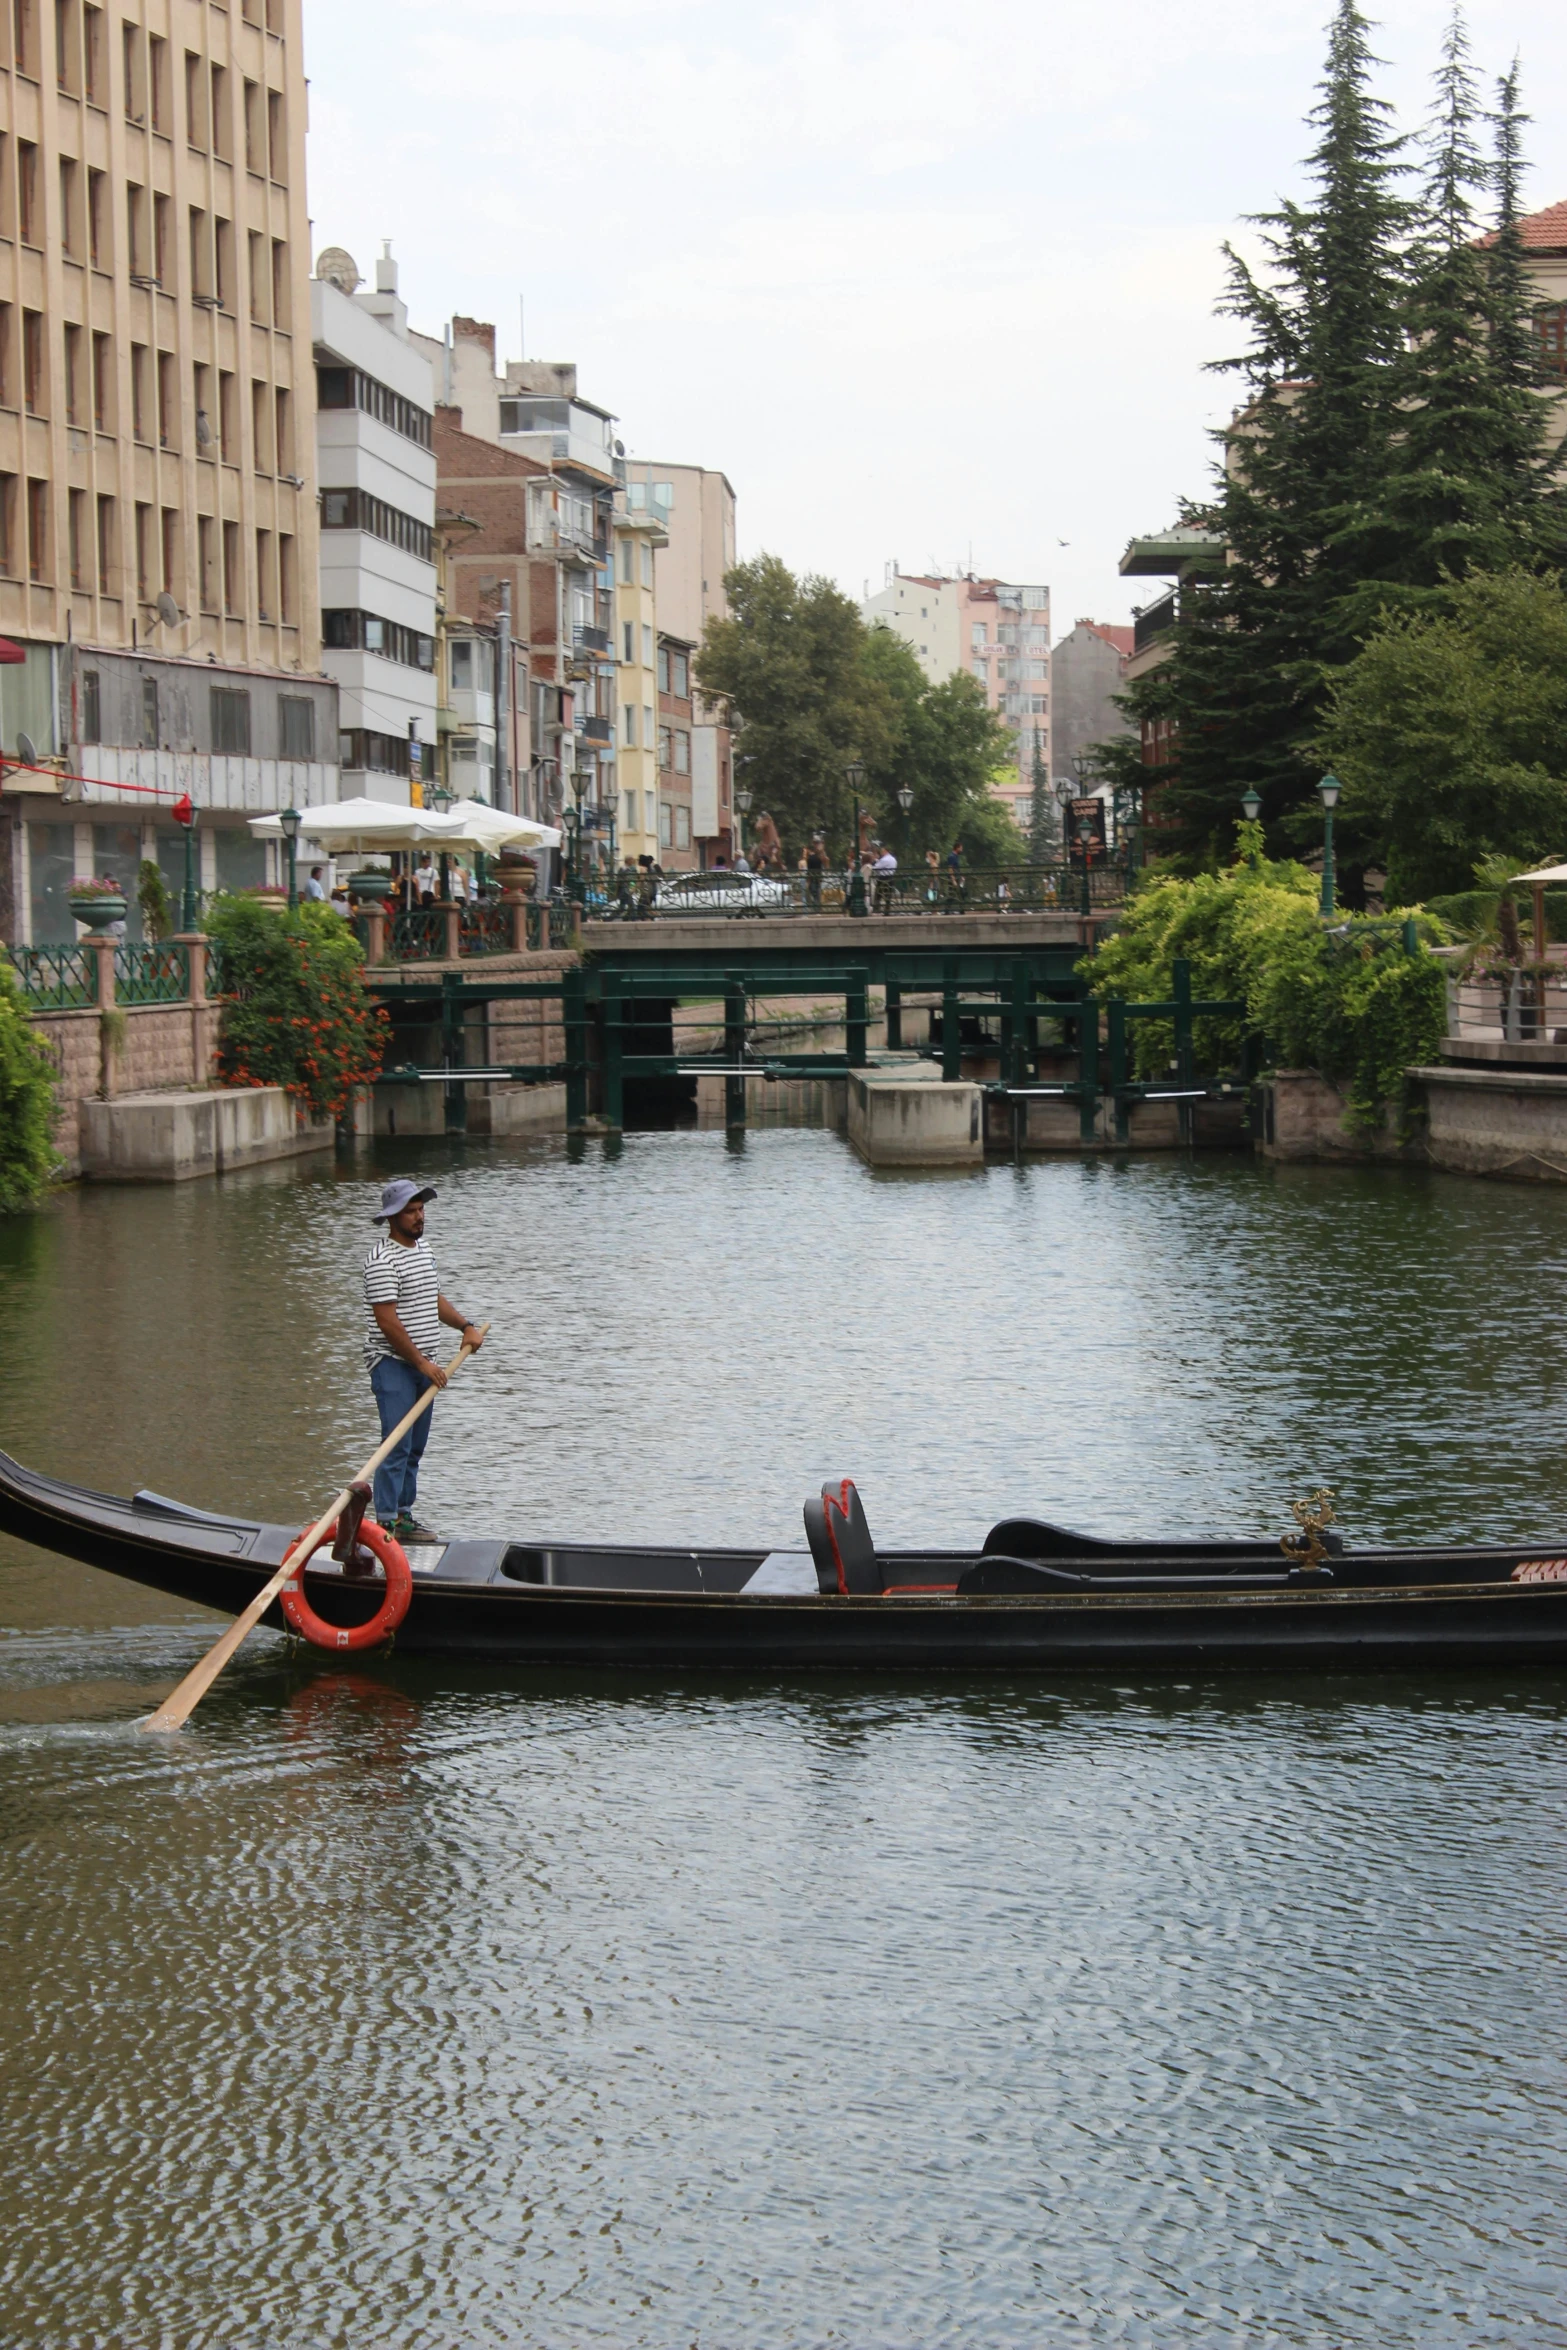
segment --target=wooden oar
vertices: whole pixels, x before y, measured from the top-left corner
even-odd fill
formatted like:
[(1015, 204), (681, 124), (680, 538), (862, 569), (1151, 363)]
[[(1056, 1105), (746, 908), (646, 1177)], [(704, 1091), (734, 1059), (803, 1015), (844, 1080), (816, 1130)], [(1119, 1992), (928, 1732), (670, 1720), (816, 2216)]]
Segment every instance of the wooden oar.
[[(293, 1560), (302, 1554), (308, 1559), (350, 1501), (353, 1485), (344, 1488), (313, 1526), (291, 1546), (278, 1570), (202, 1660), (196, 1665), (159, 1709), (139, 1725), (143, 1730), (161, 1732), (180, 1728), (248, 1634), (281, 1591), (290, 1574)], [(366, 1483), (440, 1391), (432, 1383), (412, 1408), (369, 1457), (354, 1483)], [(465, 1341), (445, 1369), (448, 1383), (474, 1349)], [(480, 1342), (488, 1333), (489, 1323), (479, 1329)]]

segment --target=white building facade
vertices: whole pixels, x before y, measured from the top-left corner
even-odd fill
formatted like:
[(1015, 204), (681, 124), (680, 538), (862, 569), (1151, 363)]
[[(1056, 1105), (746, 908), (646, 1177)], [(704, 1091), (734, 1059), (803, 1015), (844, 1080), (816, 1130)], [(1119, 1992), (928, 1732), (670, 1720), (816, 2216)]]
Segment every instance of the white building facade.
[(324, 669), (339, 682), (341, 794), (409, 804), (412, 787), (432, 776), (436, 730), (436, 461), (432, 440), (435, 383), (429, 359), (409, 338), (406, 309), (398, 297), (396, 264), (387, 253), (376, 264), (376, 291), (362, 289), (351, 257), (335, 248), (322, 254), (310, 287), (318, 398), (316, 433), (321, 512), (320, 567)]

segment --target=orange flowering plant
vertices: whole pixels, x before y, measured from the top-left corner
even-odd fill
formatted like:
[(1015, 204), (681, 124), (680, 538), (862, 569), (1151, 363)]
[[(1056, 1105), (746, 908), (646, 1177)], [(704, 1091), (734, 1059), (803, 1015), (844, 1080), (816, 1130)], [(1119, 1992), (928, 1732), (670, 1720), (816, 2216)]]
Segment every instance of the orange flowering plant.
[(206, 926), (217, 950), (215, 989), (224, 1007), (218, 1054), (219, 1072), (224, 1082), (238, 1086), (282, 1085), (315, 1120), (342, 1118), (355, 1091), (371, 1082), (382, 1063), (388, 1016), (365, 984), (361, 949), (352, 928), (328, 905), (307, 901), (291, 913), (242, 896), (220, 896), (207, 907)]

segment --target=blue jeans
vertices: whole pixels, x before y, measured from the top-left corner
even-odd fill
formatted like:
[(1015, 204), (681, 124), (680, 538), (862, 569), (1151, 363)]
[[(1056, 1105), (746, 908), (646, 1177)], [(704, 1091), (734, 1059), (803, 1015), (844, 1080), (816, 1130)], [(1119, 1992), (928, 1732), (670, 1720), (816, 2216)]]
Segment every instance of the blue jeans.
[[(385, 1527), (401, 1514), (414, 1514), (419, 1466), (429, 1435), (434, 1405), (427, 1409), (375, 1472), (373, 1495), (374, 1517)], [(378, 1407), (383, 1440), (421, 1397), (429, 1384), (401, 1359), (382, 1358), (370, 1371), (371, 1383)]]

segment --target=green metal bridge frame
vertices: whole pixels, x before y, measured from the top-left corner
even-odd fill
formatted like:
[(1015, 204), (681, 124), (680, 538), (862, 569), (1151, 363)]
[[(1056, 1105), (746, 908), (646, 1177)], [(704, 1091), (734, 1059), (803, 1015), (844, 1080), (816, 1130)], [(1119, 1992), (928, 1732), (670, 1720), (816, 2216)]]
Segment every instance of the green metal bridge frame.
[[(384, 1003), (419, 1003), (439, 1012), (443, 1056), (439, 1068), (394, 1067), (382, 1071), (378, 1085), (443, 1081), (447, 1131), (466, 1130), (466, 1086), (483, 1081), (565, 1082), (568, 1130), (588, 1122), (592, 1079), (598, 1075), (602, 1122), (621, 1128), (627, 1079), (706, 1075), (725, 1078), (726, 1123), (745, 1124), (745, 1078), (834, 1079), (867, 1065), (871, 987), (885, 990), (889, 1049), (901, 1049), (904, 998), (911, 993), (940, 996), (943, 1077), (960, 1076), (962, 1018), (969, 1015), (999, 1022), (1001, 1077), (992, 1087), (1016, 1104), (1039, 1095), (1077, 1101), (1082, 1140), (1093, 1141), (1099, 1101), (1106, 1090), (1115, 1100), (1116, 1140), (1127, 1141), (1129, 1108), (1140, 1099), (1174, 1099), (1189, 1132), (1190, 1103), (1208, 1091), (1195, 1077), (1192, 1036), (1195, 1018), (1241, 1016), (1242, 1004), (1194, 999), (1189, 964), (1177, 962), (1171, 1001), (1142, 1004), (1092, 999), (1077, 969), (1083, 950), (1075, 943), (880, 947), (872, 935), (852, 958), (833, 959), (801, 942), (737, 940), (732, 930), (710, 948), (602, 950), (549, 981), (488, 977), (474, 964), (430, 974), (376, 970), (371, 980)], [(566, 1056), (557, 1062), (468, 1065), (465, 1061), (464, 1013), (491, 1002), (548, 1001), (560, 1002)], [(845, 1043), (843, 1051), (745, 1057), (748, 1000), (759, 993), (843, 996)], [(718, 1055), (650, 1053), (627, 1046), (645, 1006), (672, 1000), (722, 1002), (725, 1044)], [(1130, 1023), (1137, 1019), (1170, 1019), (1176, 1034), (1175, 1084), (1139, 1083), (1130, 1077)], [(1078, 1077), (1048, 1086), (1033, 1081), (1041, 1021), (1061, 1022), (1075, 1032)], [(1102, 1074), (1099, 1014), (1107, 1012), (1106, 1066)], [(1254, 1042), (1249, 1039), (1243, 1073), (1249, 1074)]]

